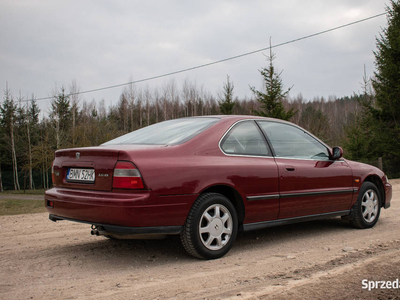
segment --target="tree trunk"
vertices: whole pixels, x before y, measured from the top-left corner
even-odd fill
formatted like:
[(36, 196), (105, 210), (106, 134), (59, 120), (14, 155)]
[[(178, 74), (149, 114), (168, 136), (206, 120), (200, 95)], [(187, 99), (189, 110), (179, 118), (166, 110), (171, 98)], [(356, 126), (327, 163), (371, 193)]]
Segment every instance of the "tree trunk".
[(130, 131), (133, 131), (134, 129), (134, 120), (133, 116), (134, 108), (133, 110), (134, 105), (132, 100), (130, 110), (130, 112), (131, 129)]
[(60, 125), (59, 118), (57, 115), (56, 126), (56, 144), (57, 150), (60, 149)]
[(1, 165), (1, 161), (0, 163), (0, 192), (3, 192), (2, 178)]
[(157, 97), (155, 104), (155, 109), (156, 123), (158, 123), (158, 99)]
[(167, 100), (168, 99), (164, 98), (164, 121), (167, 120)]
[(27, 130), (28, 144), (28, 148), (29, 154), (28, 152), (29, 158), (29, 189), (33, 190), (33, 182), (32, 165), (32, 155), (31, 142), (30, 137), (29, 122), (27, 122)]
[(150, 105), (148, 97), (147, 99), (146, 105), (147, 121), (147, 126), (151, 125), (150, 124)]
[(139, 104), (139, 127), (142, 128), (142, 120), (143, 122), (142, 117), (142, 108), (141, 99), (138, 104)]
[(13, 117), (11, 117), (10, 132), (11, 130), (11, 148), (12, 154), (13, 170), (14, 188), (16, 190), (20, 190), (20, 187), (18, 177), (18, 171), (16, 155), (15, 146), (14, 135), (13, 131), (14, 127), (13, 121)]
[(75, 147), (75, 128), (76, 124), (74, 123), (76, 123), (75, 108), (73, 104), (72, 115), (72, 146)]
[(42, 171), (43, 169), (42, 176), (43, 184), (43, 188), (46, 189), (46, 184), (45, 173), (45, 169), (44, 160), (42, 163)]

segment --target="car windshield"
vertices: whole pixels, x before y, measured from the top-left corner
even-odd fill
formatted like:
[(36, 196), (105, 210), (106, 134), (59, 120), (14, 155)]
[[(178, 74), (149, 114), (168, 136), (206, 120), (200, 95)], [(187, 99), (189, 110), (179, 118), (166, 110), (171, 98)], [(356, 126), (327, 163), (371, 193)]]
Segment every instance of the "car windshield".
[(116, 145), (129, 144), (152, 145), (175, 145), (183, 143), (189, 140), (219, 121), (219, 118), (204, 118), (199, 117), (195, 118), (185, 118), (166, 121), (151, 125), (146, 127), (121, 136), (117, 138), (107, 142), (101, 145)]

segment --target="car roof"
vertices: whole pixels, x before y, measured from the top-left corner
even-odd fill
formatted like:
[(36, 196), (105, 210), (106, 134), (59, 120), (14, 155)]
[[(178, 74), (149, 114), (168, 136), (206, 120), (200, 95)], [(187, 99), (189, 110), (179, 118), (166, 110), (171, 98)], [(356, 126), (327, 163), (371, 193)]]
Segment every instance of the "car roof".
[(294, 125), (296, 124), (284, 120), (273, 118), (259, 116), (249, 115), (206, 115), (204, 116), (198, 116), (188, 117), (191, 118), (215, 118), (219, 118), (222, 120), (226, 120), (226, 121), (230, 120), (234, 122), (242, 120), (261, 120), (272, 121), (291, 124)]

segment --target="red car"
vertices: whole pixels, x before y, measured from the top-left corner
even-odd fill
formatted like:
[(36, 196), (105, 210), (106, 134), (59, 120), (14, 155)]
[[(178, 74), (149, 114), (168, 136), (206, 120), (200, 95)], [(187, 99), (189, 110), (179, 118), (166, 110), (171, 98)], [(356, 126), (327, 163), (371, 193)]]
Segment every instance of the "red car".
[(238, 230), (245, 231), (339, 215), (358, 228), (370, 228), (376, 224), (382, 207), (389, 208), (392, 195), (392, 189), (384, 172), (372, 166), (343, 159), (340, 146), (332, 149), (310, 133), (291, 123), (279, 120), (250, 116), (207, 116), (171, 120), (152, 125), (127, 134), (96, 147), (69, 149), (56, 151), (52, 169), (53, 188), (46, 192), (44, 201), (52, 221), (67, 220), (92, 224), (92, 234), (115, 238), (145, 238), (172, 235), (180, 235), (183, 246), (193, 256), (204, 259), (219, 258), (228, 252), (235, 240)]

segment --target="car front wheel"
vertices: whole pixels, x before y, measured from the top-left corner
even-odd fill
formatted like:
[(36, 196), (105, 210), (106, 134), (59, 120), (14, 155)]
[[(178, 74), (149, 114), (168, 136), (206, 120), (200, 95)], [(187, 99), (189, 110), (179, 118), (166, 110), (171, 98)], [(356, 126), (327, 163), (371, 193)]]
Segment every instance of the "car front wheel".
[(184, 247), (188, 253), (195, 257), (202, 259), (215, 259), (224, 256), (230, 249), (236, 238), (237, 233), (238, 223), (236, 211), (232, 203), (223, 195), (216, 193), (207, 193), (200, 196), (193, 205), (189, 213), (181, 234), (181, 240)]
[(380, 214), (381, 206), (381, 197), (379, 192), (377, 188), (373, 183), (369, 182), (364, 182), (361, 187), (358, 197), (357, 202), (353, 207), (351, 213), (351, 217), (350, 221), (352, 225), (358, 228), (370, 228), (374, 226), (377, 222), (379, 218)]

